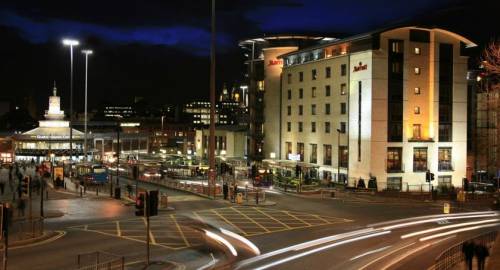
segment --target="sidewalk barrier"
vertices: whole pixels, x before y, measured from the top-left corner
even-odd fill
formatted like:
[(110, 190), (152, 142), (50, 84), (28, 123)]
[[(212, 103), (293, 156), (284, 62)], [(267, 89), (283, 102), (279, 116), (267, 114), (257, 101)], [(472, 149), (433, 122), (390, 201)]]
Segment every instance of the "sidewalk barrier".
[(486, 246), (490, 248), (495, 241), (498, 233), (498, 231), (493, 231), (491, 232), (485, 233), (475, 237), (459, 243), (449, 248), (436, 257), (434, 265), (428, 269), (437, 270), (443, 270), (454, 269), (457, 264), (458, 264), (465, 260), (462, 249), (464, 243), (469, 241), (473, 241)]
[(116, 270), (125, 270), (125, 257), (101, 251), (92, 252), (77, 255), (77, 269), (82, 270), (95, 270), (99, 269)]

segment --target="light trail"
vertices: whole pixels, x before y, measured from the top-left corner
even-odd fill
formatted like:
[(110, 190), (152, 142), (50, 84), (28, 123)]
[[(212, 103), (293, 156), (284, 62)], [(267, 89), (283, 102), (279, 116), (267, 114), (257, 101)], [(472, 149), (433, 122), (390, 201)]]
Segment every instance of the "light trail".
[(429, 236), (418, 239), (421, 241), (424, 241), (445, 236), (452, 234), (460, 233), (461, 232), (475, 230), (479, 229), (484, 228), (499, 226), (500, 224), (500, 223), (495, 223), (493, 224), (481, 225), (463, 228), (450, 231), (442, 233)]
[(239, 255), (238, 254), (236, 250), (232, 244), (222, 237), (212, 232), (205, 230), (205, 234), (209, 237), (222, 244), (227, 247), (230, 251), (235, 257)]
[(460, 227), (465, 227), (465, 226), (481, 224), (493, 222), (500, 221), (500, 219), (487, 219), (489, 220), (484, 220), (472, 222), (468, 222), (464, 223), (450, 225), (424, 230), (411, 233), (407, 234), (401, 236), (401, 239), (404, 239), (415, 236), (429, 233), (438, 231), (443, 230)]
[(235, 233), (225, 229), (221, 228), (220, 227), (220, 231), (224, 234), (234, 238), (240, 241), (248, 246), (256, 255), (260, 255), (260, 250), (249, 240)]
[(473, 218), (490, 217), (494, 216), (498, 216), (498, 214), (494, 213), (496, 214), (481, 214), (477, 215), (461, 216), (452, 216), (444, 218), (443, 217), (439, 218), (436, 218), (421, 220), (410, 222), (402, 223), (394, 225), (384, 227), (381, 229), (388, 230), (402, 228), (411, 226), (416, 225), (444, 220), (466, 219)]
[(391, 247), (392, 246), (386, 246), (378, 249), (372, 250), (371, 250), (356, 256), (351, 258), (350, 261), (352, 261), (368, 255), (382, 251), (387, 249)]
[(475, 215), (488, 214), (492, 214), (499, 215), (499, 213), (494, 211), (479, 211), (477, 212), (456, 213), (452, 214), (443, 214), (431, 215), (414, 217), (402, 219), (388, 221), (371, 224), (370, 224), (365, 227), (376, 227), (395, 223), (409, 221), (430, 218), (446, 217), (459, 216)]
[(324, 246), (314, 249), (307, 251), (279, 260), (273, 262), (266, 265), (255, 268), (257, 270), (262, 270), (297, 259), (315, 253), (334, 247), (345, 244), (365, 239), (374, 237), (391, 233), (391, 231), (382, 231), (380, 232), (379, 232), (362, 236), (345, 240)]

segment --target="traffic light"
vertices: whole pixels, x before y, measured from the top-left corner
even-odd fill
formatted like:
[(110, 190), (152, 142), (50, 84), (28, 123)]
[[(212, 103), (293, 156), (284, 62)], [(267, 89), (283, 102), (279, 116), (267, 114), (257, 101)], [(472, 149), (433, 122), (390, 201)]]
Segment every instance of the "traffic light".
[(431, 171), (426, 171), (426, 182), (430, 182), (434, 180), (434, 173), (429, 172)]
[(434, 173), (430, 173), (430, 181), (433, 181), (434, 179)]
[(29, 187), (30, 181), (28, 176), (27, 176), (22, 179), (21, 187), (22, 193), (28, 195), (29, 193)]
[(144, 192), (140, 192), (136, 198), (136, 202), (135, 207), (136, 208), (135, 213), (136, 216), (144, 216), (145, 206), (145, 199), (146, 195)]
[(148, 198), (147, 207), (147, 212), (148, 216), (154, 216), (158, 215), (158, 202), (159, 200), (158, 195), (159, 195), (157, 190), (151, 190), (153, 191), (149, 191), (149, 193), (147, 197)]

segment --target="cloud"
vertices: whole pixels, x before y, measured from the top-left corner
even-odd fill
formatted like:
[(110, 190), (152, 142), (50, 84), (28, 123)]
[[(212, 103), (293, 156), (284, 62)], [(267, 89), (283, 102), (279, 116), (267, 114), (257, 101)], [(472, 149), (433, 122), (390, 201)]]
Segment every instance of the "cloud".
[[(139, 43), (153, 45), (158, 45), (171, 46), (186, 51), (190, 52), (195, 55), (208, 55), (210, 48), (210, 31), (196, 26), (178, 25), (173, 25), (164, 27), (158, 26), (130, 27), (104, 26), (100, 25), (69, 20), (55, 19), (37, 20), (17, 15), (16, 13), (7, 11), (0, 11), (0, 24), (18, 29), (23, 37), (29, 41), (35, 43), (43, 43), (53, 40), (57, 40), (65, 37), (82, 38), (86, 36), (95, 36), (101, 39), (109, 42), (128, 43)], [(217, 43), (219, 47), (226, 48), (234, 45), (232, 39), (226, 33), (217, 33)]]

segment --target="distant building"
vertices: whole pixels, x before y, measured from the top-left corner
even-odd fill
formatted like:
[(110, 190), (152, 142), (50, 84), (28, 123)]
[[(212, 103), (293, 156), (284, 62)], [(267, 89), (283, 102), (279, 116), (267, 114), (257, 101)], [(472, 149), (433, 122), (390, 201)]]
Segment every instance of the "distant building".
[(135, 110), (133, 106), (127, 105), (108, 105), (104, 107), (103, 112), (103, 116), (106, 118), (119, 118), (123, 119), (124, 118), (131, 118), (136, 116), (136, 114)]
[[(221, 126), (216, 128), (215, 133), (215, 152), (216, 156), (227, 157), (234, 157), (243, 158), (247, 156), (247, 136), (246, 129), (242, 127), (229, 127), (231, 126), (223, 127)], [(209, 129), (200, 129), (196, 131), (196, 136), (195, 140), (196, 148), (196, 155), (203, 158), (208, 158), (208, 151)]]

